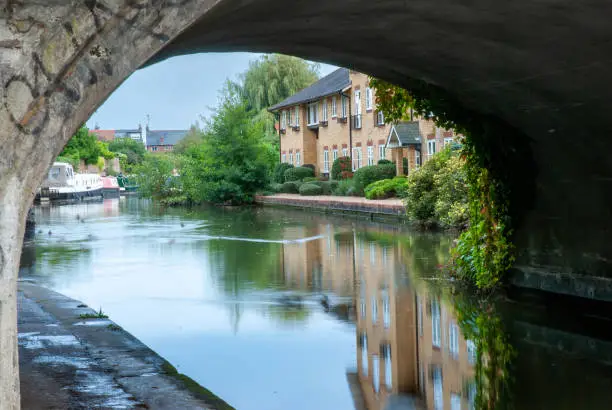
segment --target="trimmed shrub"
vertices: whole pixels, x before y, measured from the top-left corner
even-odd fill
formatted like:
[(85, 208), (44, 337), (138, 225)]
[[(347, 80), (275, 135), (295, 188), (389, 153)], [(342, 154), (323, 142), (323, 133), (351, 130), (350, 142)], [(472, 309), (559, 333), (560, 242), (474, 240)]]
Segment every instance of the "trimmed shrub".
[(305, 167), (295, 167), (286, 170), (284, 174), (285, 182), (294, 181), (301, 181), (305, 178), (310, 177), (314, 177), (314, 172), (311, 168)]
[(287, 163), (280, 163), (275, 166), (273, 173), (273, 181), (281, 185), (284, 181), (285, 183), (284, 174), (286, 170), (295, 167), (291, 164)]
[(384, 164), (382, 165), (375, 165), (363, 167), (357, 170), (353, 179), (355, 187), (358, 192), (363, 193), (364, 188), (372, 183), (381, 180), (390, 179), (396, 176), (396, 170), (394, 164)]
[(331, 175), (333, 180), (344, 180), (352, 178), (353, 176), (351, 161), (350, 157), (344, 156), (345, 157), (340, 157), (335, 160), (332, 165)]
[(338, 182), (336, 181), (311, 181), (313, 182), (308, 182), (310, 183), (319, 186), (322, 190), (322, 195), (331, 195), (336, 187), (338, 186)]
[(289, 181), (282, 184), (280, 192), (285, 193), (299, 193), (299, 188), (302, 184), (301, 182), (297, 181)]
[(356, 196), (357, 191), (354, 185), (354, 181), (351, 179), (343, 180), (335, 182), (337, 184), (333, 190), (333, 194), (339, 196)]
[(307, 178), (303, 178), (302, 181), (306, 183), (307, 182), (319, 181), (318, 180), (316, 177), (305, 177)]
[(311, 164), (305, 164), (301, 166), (303, 167), (312, 169), (313, 173), (313, 175), (316, 169), (315, 165)]
[(313, 183), (304, 183), (299, 187), (299, 191), (300, 195), (305, 196), (321, 195), (323, 191), (321, 187)]
[(377, 164), (380, 165), (389, 164), (393, 164), (393, 162), (389, 160), (385, 159), (380, 159)]
[(365, 190), (365, 197), (368, 199), (382, 199), (394, 197), (404, 194), (404, 192), (407, 188), (408, 182), (405, 177), (400, 176), (392, 179), (388, 179), (377, 181), (367, 186)]
[(276, 183), (272, 183), (270, 186), (270, 190), (273, 192), (278, 193), (282, 192), (282, 185), (284, 184)]

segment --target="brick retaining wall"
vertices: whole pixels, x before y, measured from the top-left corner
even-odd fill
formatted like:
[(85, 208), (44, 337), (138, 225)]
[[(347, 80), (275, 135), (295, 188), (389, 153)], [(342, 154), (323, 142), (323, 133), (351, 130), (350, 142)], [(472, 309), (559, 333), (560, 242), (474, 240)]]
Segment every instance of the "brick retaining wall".
[(397, 199), (375, 200), (368, 200), (364, 198), (350, 197), (326, 196), (302, 196), (295, 194), (278, 194), (270, 196), (257, 196), (255, 202), (266, 205), (276, 205), (318, 209), (322, 210), (343, 211), (374, 214), (401, 216), (405, 216), (406, 210), (401, 200)]

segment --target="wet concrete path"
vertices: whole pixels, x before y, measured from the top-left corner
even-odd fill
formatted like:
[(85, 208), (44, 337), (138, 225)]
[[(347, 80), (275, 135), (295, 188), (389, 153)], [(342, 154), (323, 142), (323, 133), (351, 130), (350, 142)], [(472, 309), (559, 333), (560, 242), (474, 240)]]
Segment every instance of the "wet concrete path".
[(230, 409), (227, 404), (194, 382), (179, 374), (162, 358), (107, 318), (86, 318), (82, 315), (94, 316), (96, 312), (81, 303), (33, 283), (20, 282), (18, 300), (19, 316), (18, 323), (22, 408), (27, 409), (210, 409)]

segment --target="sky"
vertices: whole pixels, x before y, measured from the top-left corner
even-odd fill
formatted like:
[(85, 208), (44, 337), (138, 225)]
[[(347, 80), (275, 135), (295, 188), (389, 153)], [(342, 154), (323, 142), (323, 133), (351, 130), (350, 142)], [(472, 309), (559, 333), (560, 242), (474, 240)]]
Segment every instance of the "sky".
[[(114, 129), (137, 128), (139, 124), (146, 124), (148, 114), (150, 129), (187, 129), (203, 116), (209, 116), (211, 107), (216, 105), (219, 93), (226, 79), (234, 79), (248, 68), (249, 61), (257, 58), (262, 54), (246, 53), (208, 53), (176, 57), (137, 71), (125, 81), (87, 121), (87, 126), (91, 129), (98, 126), (102, 129)], [(327, 75), (338, 67), (325, 64), (320, 64), (321, 76)]]

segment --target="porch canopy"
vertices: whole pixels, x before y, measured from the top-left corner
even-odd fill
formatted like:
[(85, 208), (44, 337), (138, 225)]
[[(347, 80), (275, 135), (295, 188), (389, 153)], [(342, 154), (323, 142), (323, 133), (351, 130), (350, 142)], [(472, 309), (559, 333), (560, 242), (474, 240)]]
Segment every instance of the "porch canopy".
[(420, 152), (422, 140), (418, 121), (409, 121), (405, 122), (399, 122), (391, 126), (390, 132), (384, 148), (392, 150), (392, 160), (396, 163), (397, 175), (404, 175), (403, 166), (404, 150), (413, 147), (414, 150)]

